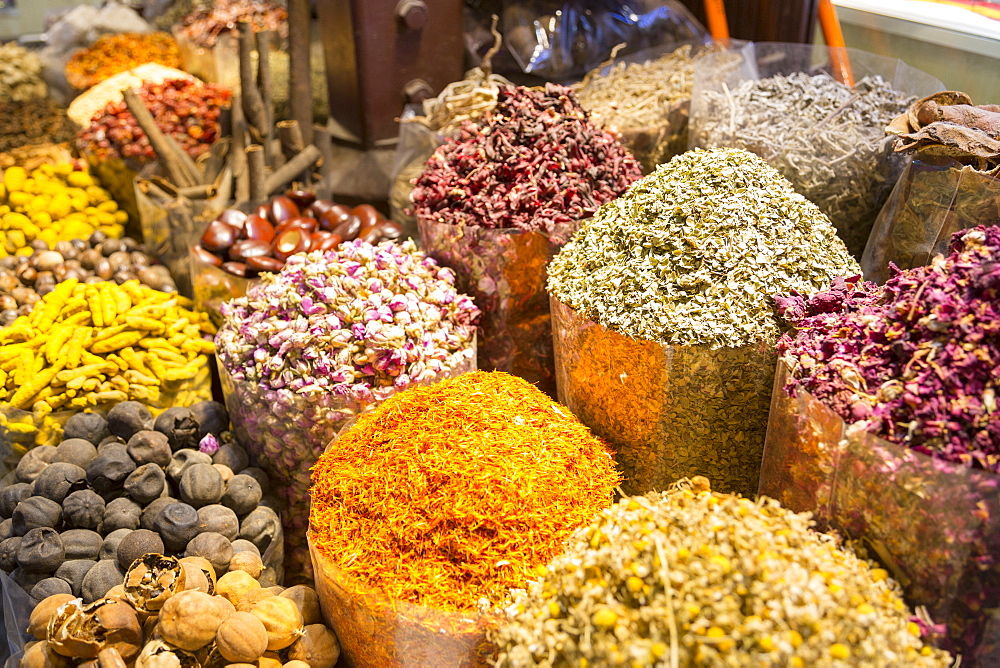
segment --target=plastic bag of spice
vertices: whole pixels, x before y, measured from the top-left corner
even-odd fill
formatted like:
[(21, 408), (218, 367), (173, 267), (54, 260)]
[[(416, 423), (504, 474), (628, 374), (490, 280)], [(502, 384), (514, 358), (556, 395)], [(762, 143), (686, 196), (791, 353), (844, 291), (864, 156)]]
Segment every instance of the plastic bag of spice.
[(951, 235), (960, 230), (982, 225), (1000, 225), (1000, 179), (953, 160), (938, 158), (922, 160), (915, 159), (909, 163), (875, 221), (861, 264), (866, 280), (882, 284), (889, 276), (888, 264), (893, 261), (901, 270), (928, 264), (935, 255), (946, 253)]
[(833, 78), (827, 47), (779, 43), (749, 43), (738, 52), (740, 58), (733, 63), (731, 51), (700, 58), (695, 68), (689, 129), (690, 147), (740, 147), (758, 154), (790, 180), (797, 190), (830, 217), (852, 254), (860, 258), (875, 219), (905, 165), (905, 159), (892, 153), (892, 139), (885, 136), (885, 127), (917, 97), (942, 89), (942, 82), (898, 60), (846, 48), (856, 84), (851, 88)]
[(757, 490), (776, 357), (771, 344), (712, 349), (708, 346), (677, 346), (633, 339), (605, 328), (583, 317), (552, 296), (551, 303), (558, 400), (611, 446), (625, 477), (621, 488), (629, 495), (665, 489), (677, 479), (698, 474), (708, 477), (714, 488), (750, 496)]
[(963, 655), (962, 665), (991, 666), (1000, 661), (1000, 617), (995, 613), (1000, 603), (1000, 475), (936, 459), (884, 440), (857, 427), (850, 427), (830, 408), (801, 388), (790, 395), (785, 388), (789, 375), (788, 366), (778, 362), (760, 482), (759, 493), (776, 499), (793, 511), (812, 511), (821, 528), (835, 529), (886, 567), (889, 574), (902, 584), (907, 600), (914, 606), (925, 606), (932, 620), (948, 628), (937, 628), (943, 648)]
[(562, 224), (548, 236), (540, 232), (511, 229), (456, 225), (417, 219), (423, 249), (443, 265), (455, 271), (457, 289), (471, 296), (483, 312), (479, 324), (478, 349), (479, 369), (504, 371), (525, 379), (554, 398), (556, 386), (548, 297), (545, 288), (548, 263), (578, 227), (578, 223)]
[(3, 631), (4, 640), (0, 642), (0, 665), (17, 667), (23, 654), (25, 644), (33, 639), (27, 631), (30, 615), (36, 604), (31, 597), (5, 573), (0, 572), (0, 627)]
[(425, 162), (442, 142), (442, 136), (423, 123), (413, 120), (418, 115), (410, 108), (401, 117), (395, 160), (390, 176), (391, 182), (389, 197), (390, 217), (403, 225), (405, 236), (412, 238), (417, 236), (416, 217), (406, 213), (412, 206), (410, 202), (410, 194), (413, 189), (412, 181), (422, 173)]
[(254, 283), (255, 279), (237, 276), (203, 260), (194, 250), (192, 245), (189, 250), (188, 264), (190, 271), (190, 282), (196, 309), (208, 313), (213, 322), (218, 326), (222, 323), (221, 306), (225, 302), (245, 295), (248, 288)]
[(472, 668), (489, 666), (494, 650), (486, 636), (487, 629), (495, 626), (496, 620), (487, 614), (477, 616), (437, 610), (388, 599), (341, 572), (330, 560), (314, 547), (310, 537), (309, 547), (316, 588), (324, 616), (340, 640), (342, 656), (355, 668), (386, 668), (408, 666), (428, 666), (436, 668)]

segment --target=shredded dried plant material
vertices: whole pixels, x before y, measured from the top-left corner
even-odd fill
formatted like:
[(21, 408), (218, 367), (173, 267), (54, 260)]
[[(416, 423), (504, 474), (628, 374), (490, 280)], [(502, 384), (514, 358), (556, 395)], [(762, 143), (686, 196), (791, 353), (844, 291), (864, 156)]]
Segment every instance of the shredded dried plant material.
[(601, 666), (624, 665), (661, 666), (949, 666), (949, 654), (923, 644), (923, 622), (911, 616), (895, 584), (881, 568), (860, 559), (830, 536), (813, 531), (809, 513), (795, 514), (767, 497), (756, 501), (711, 491), (704, 477), (678, 483), (665, 493), (623, 499), (573, 535), (566, 549), (526, 591), (515, 592), (506, 623), (493, 635), (500, 650), (497, 666)]
[(316, 548), (340, 570), (394, 600), (446, 611), (475, 611), (480, 598), (498, 605), (511, 587), (523, 587), (533, 572), (556, 555), (571, 532), (610, 504), (619, 476), (604, 445), (577, 419), (524, 380), (499, 372), (474, 372), (427, 387), (414, 388), (393, 396), (372, 412), (359, 417), (356, 425), (337, 440), (313, 467), (311, 537)]

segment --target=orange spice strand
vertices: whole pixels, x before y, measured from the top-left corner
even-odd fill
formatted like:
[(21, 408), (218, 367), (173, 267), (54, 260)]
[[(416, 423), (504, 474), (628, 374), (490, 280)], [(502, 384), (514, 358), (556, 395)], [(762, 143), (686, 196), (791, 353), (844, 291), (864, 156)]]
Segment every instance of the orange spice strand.
[(447, 611), (472, 611), (481, 596), (498, 605), (511, 588), (524, 587), (535, 570), (556, 555), (571, 532), (610, 504), (620, 477), (604, 444), (570, 413), (524, 380), (501, 372), (474, 372), (427, 387), (413, 388), (394, 396), (364, 416), (324, 454), (313, 468), (311, 531), (315, 547), (346, 574), (394, 599)]
[(106, 35), (95, 41), (91, 46), (75, 52), (66, 65), (65, 70), (67, 80), (74, 88), (85, 90), (116, 74), (147, 63), (156, 63), (166, 67), (179, 68), (181, 64), (178, 44), (170, 34), (161, 33), (126, 33)]

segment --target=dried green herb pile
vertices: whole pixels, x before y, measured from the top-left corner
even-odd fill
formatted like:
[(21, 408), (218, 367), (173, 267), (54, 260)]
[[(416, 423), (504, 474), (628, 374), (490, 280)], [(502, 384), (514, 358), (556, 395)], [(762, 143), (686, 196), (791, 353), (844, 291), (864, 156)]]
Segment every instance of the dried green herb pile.
[(495, 635), (500, 666), (601, 666), (624, 665), (663, 666), (950, 666), (950, 656), (921, 642), (922, 622), (911, 617), (895, 582), (828, 536), (812, 531), (809, 515), (792, 513), (772, 499), (752, 500), (709, 491), (706, 479), (697, 477), (664, 493), (623, 499), (571, 537), (567, 548), (526, 591), (516, 591), (506, 622)]
[(710, 345), (714, 348), (743, 346), (764, 340), (776, 340), (780, 332), (771, 296), (793, 290), (809, 295), (826, 288), (834, 276), (853, 275), (861, 271), (823, 213), (793, 189), (792, 185), (761, 158), (741, 149), (690, 150), (638, 182), (618, 198), (602, 206), (550, 263), (548, 289), (563, 303), (605, 327), (631, 337), (678, 345)]

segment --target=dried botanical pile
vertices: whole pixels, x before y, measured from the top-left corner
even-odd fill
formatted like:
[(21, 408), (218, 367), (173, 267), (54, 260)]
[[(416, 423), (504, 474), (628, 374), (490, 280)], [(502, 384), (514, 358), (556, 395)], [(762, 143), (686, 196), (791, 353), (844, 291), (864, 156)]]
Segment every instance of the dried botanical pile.
[(181, 64), (179, 51), (176, 41), (167, 33), (121, 33), (102, 36), (90, 46), (73, 54), (65, 68), (67, 81), (74, 87), (84, 91), (116, 74), (147, 63), (157, 63), (166, 67), (179, 68)]
[(549, 265), (549, 293), (591, 320), (626, 336), (677, 345), (708, 345), (712, 347), (735, 347), (777, 339), (780, 331), (771, 296), (795, 290), (808, 294), (824, 289), (835, 276), (859, 273), (857, 263), (850, 257), (826, 216), (793, 189), (791, 184), (759, 157), (739, 149), (692, 150), (663, 165), (615, 200), (601, 207), (580, 229)]
[(71, 102), (66, 113), (75, 124), (81, 127), (87, 127), (94, 116), (102, 112), (108, 105), (122, 102), (124, 90), (141, 87), (145, 84), (183, 79), (197, 82), (196, 78), (182, 71), (154, 63), (148, 63), (114, 75), (87, 90)]
[(25, 146), (46, 143), (72, 142), (76, 135), (76, 128), (67, 116), (67, 111), (48, 98), (40, 98), (19, 102), (5, 100), (0, 95), (0, 151), (8, 151)]
[(940, 459), (1000, 473), (1000, 413), (996, 412), (997, 366), (1000, 361), (1000, 312), (997, 307), (1000, 296), (1000, 227), (979, 227), (954, 234), (948, 256), (939, 256), (928, 266), (902, 271), (895, 269), (884, 287), (856, 280), (835, 282), (830, 290), (808, 298), (797, 296), (777, 299), (782, 314), (798, 331), (779, 340), (779, 354), (792, 371), (788, 390), (803, 389), (827, 404), (849, 423), (865, 420), (867, 430), (887, 440)]
[(179, 34), (204, 47), (214, 47), (221, 35), (237, 33), (239, 21), (246, 20), (251, 21), (255, 32), (270, 30), (278, 32), (282, 37), (288, 37), (287, 11), (277, 4), (263, 0), (217, 0), (211, 3), (202, 3), (180, 21)]
[(38, 55), (20, 46), (14, 40), (0, 45), (0, 100), (7, 102), (22, 103), (27, 101), (45, 98), (48, 92), (48, 88), (44, 80), (42, 63)]
[(624, 498), (570, 538), (566, 551), (554, 559), (527, 591), (515, 592), (506, 622), (493, 637), (500, 650), (498, 666), (602, 666), (613, 665), (676, 666), (814, 666), (873, 665), (949, 666), (950, 656), (921, 642), (923, 622), (910, 616), (895, 581), (826, 535), (813, 532), (809, 515), (792, 513), (766, 497), (758, 502), (709, 490), (707, 480), (696, 477), (661, 494)]

